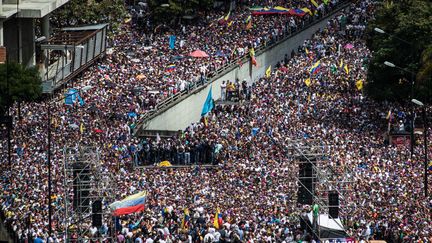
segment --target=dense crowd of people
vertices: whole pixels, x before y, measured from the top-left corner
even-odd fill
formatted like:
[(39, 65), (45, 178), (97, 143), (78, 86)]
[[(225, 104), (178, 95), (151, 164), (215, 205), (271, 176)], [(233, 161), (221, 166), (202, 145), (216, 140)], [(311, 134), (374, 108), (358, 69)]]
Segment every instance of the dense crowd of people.
[[(366, 81), (367, 63), (371, 56), (363, 40), (364, 28), (371, 17), (375, 6), (372, 1), (367, 0), (351, 5), (348, 11), (329, 21), (327, 28), (318, 32), (303, 44), (295, 55), (280, 62), (269, 78), (258, 79), (249, 90), (250, 102), (233, 105), (217, 105), (205, 119), (189, 126), (180, 136), (167, 139), (139, 140), (131, 135), (138, 115), (154, 108), (162, 99), (188, 86), (190, 81), (203, 75), (207, 76), (235, 57), (247, 54), (248, 45), (259, 46), (283, 35), (291, 18), (298, 26), (300, 19), (287, 16), (253, 17), (255, 27), (248, 33), (242, 23), (249, 13), (243, 9), (232, 13), (234, 23), (230, 27), (214, 22), (220, 16), (210, 15), (207, 21), (182, 28), (175, 32), (178, 41), (174, 50), (169, 49), (166, 35), (140, 33), (127, 24), (113, 40), (114, 53), (82, 75), (75, 83), (83, 87), (92, 86), (91, 90), (81, 93), (85, 105), (65, 106), (60, 93), (49, 102), (25, 104), (21, 106), (22, 119), (16, 119), (13, 135), (13, 164), (2, 163), (0, 204), (5, 223), (16, 233), (19, 239), (47, 239), (51, 241), (63, 241), (65, 196), (72, 196), (63, 186), (63, 146), (98, 145), (101, 152), (100, 162), (104, 169), (114, 173), (117, 200), (139, 191), (148, 191), (144, 212), (116, 218), (114, 225), (106, 225), (100, 230), (90, 228), (90, 234), (115, 234), (117, 242), (290, 242), (314, 237), (298, 228), (298, 216), (310, 211), (310, 207), (297, 204), (297, 181), (298, 168), (295, 157), (287, 156), (286, 151), (280, 148), (289, 147), (291, 139), (318, 140), (328, 154), (324, 164), (337, 172), (332, 178), (340, 189), (347, 184), (341, 200), (341, 217), (349, 235), (361, 239), (385, 239), (389, 242), (432, 242), (431, 199), (424, 197), (422, 183), (421, 146), (416, 146), (412, 157), (408, 148), (385, 144), (382, 134), (387, 131), (388, 110), (407, 110), (402, 104), (378, 103), (363, 96), (358, 84)], [(174, 169), (131, 169), (136, 152), (151, 151), (151, 146), (163, 149), (156, 153), (143, 153), (144, 159), (156, 163), (160, 160), (169, 159), (196, 164), (208, 159), (220, 161), (218, 166), (208, 169), (193, 167)], [(48, 118), (47, 109), (52, 111), (52, 154), (54, 222), (54, 234), (48, 237), (47, 174), (46, 146)], [(184, 56), (196, 49), (206, 51), (211, 57), (206, 59), (192, 59)], [(219, 209), (221, 217), (219, 228), (214, 226), (214, 215)], [(312, 75), (310, 69), (320, 59), (320, 70)], [(176, 66), (174, 71), (164, 72), (165, 68), (172, 63)], [(251, 5), (265, 5), (266, 1), (249, 1)], [(149, 49), (142, 44), (148, 39), (153, 43)], [(193, 148), (204, 153), (185, 154)], [(293, 4), (304, 4), (306, 1), (289, 1)], [(7, 153), (2, 152), (1, 160), (6, 161)], [(137, 87), (144, 87), (139, 93), (135, 93)], [(173, 146), (180, 151), (171, 153)], [(7, 144), (1, 143), (4, 152)], [(218, 51), (228, 55), (217, 55)], [(12, 112), (17, 117), (16, 108)]]

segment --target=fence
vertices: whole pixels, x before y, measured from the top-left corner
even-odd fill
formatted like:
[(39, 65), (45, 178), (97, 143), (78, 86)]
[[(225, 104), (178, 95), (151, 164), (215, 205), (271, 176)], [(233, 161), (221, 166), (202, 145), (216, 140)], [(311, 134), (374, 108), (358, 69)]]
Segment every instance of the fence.
[(162, 161), (168, 161), (174, 166), (202, 165), (217, 165), (219, 161), (219, 153), (215, 152), (217, 146), (206, 143), (201, 143), (185, 149), (170, 148), (156, 147), (151, 147), (147, 145), (147, 147), (135, 153), (135, 166), (152, 166), (156, 165)]

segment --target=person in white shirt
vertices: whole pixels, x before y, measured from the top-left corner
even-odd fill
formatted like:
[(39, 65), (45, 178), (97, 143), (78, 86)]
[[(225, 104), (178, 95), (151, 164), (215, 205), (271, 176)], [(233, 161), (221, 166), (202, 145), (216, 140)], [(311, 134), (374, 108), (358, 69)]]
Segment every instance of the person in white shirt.
[(225, 81), (222, 81), (222, 84), (220, 85), (221, 91), (221, 101), (225, 101), (226, 97), (226, 85)]

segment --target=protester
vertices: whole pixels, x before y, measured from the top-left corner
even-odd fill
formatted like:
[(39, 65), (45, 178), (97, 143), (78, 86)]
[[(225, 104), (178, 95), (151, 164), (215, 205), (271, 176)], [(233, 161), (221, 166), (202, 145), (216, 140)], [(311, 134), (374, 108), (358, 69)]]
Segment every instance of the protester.
[[(378, 103), (365, 97), (356, 85), (359, 80), (366, 82), (367, 62), (371, 55), (363, 40), (364, 28), (373, 13), (372, 0), (350, 5), (350, 10), (329, 21), (327, 28), (318, 32), (301, 46), (291, 59), (285, 58), (269, 78), (259, 79), (247, 92), (238, 80), (227, 80), (249, 97), (250, 103), (216, 106), (205, 119), (189, 126), (179, 137), (139, 140), (131, 135), (139, 115), (156, 108), (159, 102), (171, 95), (186, 89), (204, 73), (213, 73), (225, 64), (248, 53), (247, 46), (252, 43), (254, 47), (279, 40), (297, 18), (278, 16), (253, 18), (255, 27), (248, 33), (241, 23), (251, 13), (243, 9), (234, 12), (231, 26), (216, 23), (217, 14), (210, 15), (209, 22), (177, 29), (176, 34), (178, 41), (174, 50), (169, 49), (167, 36), (139, 32), (129, 25), (124, 26), (112, 41), (114, 53), (84, 73), (75, 83), (82, 87), (90, 85), (92, 89), (80, 94), (85, 102), (84, 106), (65, 106), (60, 93), (50, 100), (21, 105), (22, 120), (18, 119), (15, 107), (11, 111), (15, 118), (12, 167), (2, 162), (1, 183), (3, 191), (0, 200), (4, 221), (17, 235), (17, 239), (43, 239), (63, 241), (65, 220), (65, 195), (71, 197), (72, 192), (63, 187), (63, 147), (82, 145), (97, 145), (100, 149), (100, 162), (102, 169), (113, 174), (116, 200), (145, 189), (148, 193), (144, 212), (116, 218), (114, 225), (106, 225), (97, 231), (87, 222), (82, 222), (89, 230), (88, 236), (114, 234), (118, 242), (288, 242), (313, 238), (298, 228), (298, 216), (310, 211), (311, 207), (297, 204), (298, 170), (296, 158), (288, 155), (284, 148), (291, 146), (292, 140), (319, 141), (326, 151), (325, 166), (339, 172), (332, 175), (333, 186), (346, 190), (341, 201), (341, 217), (350, 236), (368, 239), (385, 239), (389, 242), (432, 242), (431, 200), (424, 197), (422, 185), (422, 148), (417, 145), (412, 158), (408, 148), (385, 144), (381, 136), (388, 128), (387, 111), (408, 110), (401, 104)], [(53, 193), (53, 235), (48, 235), (47, 177), (47, 109), (51, 109)], [(218, 164), (209, 169), (194, 166), (176, 169), (134, 169), (135, 157), (152, 165), (165, 158), (185, 164)], [(184, 58), (171, 60), (173, 56), (185, 56), (196, 48), (207, 52), (211, 58), (203, 59)], [(269, 5), (270, 1), (249, 1), (250, 5)], [(319, 59), (321, 66), (312, 76), (310, 70)], [(215, 214), (219, 209), (221, 216), (215, 224)], [(171, 64), (175, 65), (174, 71), (164, 71)], [(6, 161), (7, 153), (1, 152), (1, 161)], [(150, 39), (151, 49), (144, 46), (145, 41)], [(291, 4), (304, 4), (304, 1), (290, 1)], [(219, 51), (229, 56), (215, 55)], [(7, 149), (2, 139), (2, 151)]]

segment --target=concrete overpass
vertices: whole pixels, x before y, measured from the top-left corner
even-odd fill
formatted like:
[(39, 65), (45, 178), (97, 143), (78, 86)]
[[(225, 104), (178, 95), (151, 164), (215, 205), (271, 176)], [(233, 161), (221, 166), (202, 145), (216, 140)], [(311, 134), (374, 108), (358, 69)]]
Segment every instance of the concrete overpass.
[(183, 130), (192, 123), (198, 122), (201, 117), (201, 110), (207, 96), (210, 87), (213, 87), (213, 98), (216, 100), (220, 98), (220, 86), (223, 81), (229, 80), (233, 81), (237, 78), (241, 80), (245, 79), (249, 82), (253, 82), (265, 75), (265, 71), (271, 64), (273, 68), (277, 62), (283, 60), (285, 55), (297, 50), (298, 46), (303, 44), (304, 40), (308, 39), (318, 30), (323, 28), (327, 25), (327, 21), (349, 6), (350, 1), (347, 1), (339, 7), (322, 18), (310, 23), (301, 30), (291, 34), (275, 44), (256, 50), (256, 58), (259, 66), (255, 67), (250, 64), (248, 56), (242, 59), (243, 66), (239, 66), (236, 61), (220, 69), (216, 75), (206, 84), (199, 87), (192, 91), (180, 93), (159, 104), (156, 110), (150, 113), (144, 115), (136, 127), (135, 136), (143, 136), (149, 133), (149, 131), (172, 131)]

